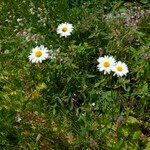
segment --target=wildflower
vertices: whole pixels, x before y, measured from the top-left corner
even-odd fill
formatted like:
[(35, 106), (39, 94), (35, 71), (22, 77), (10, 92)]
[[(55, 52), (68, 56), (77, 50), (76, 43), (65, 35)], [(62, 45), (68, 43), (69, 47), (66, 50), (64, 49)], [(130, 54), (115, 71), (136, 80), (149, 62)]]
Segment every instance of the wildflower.
[(117, 119), (116, 124), (117, 126), (121, 125), (125, 118), (123, 117), (125, 116), (119, 116)]
[(39, 63), (40, 61), (40, 63), (44, 60), (46, 60), (49, 56), (49, 50), (47, 48), (42, 45), (40, 46), (38, 46), (32, 49), (32, 51), (29, 56), (29, 60), (33, 63)]
[(117, 62), (115, 66), (114, 65), (113, 70), (118, 77), (120, 76), (121, 78), (124, 74), (125, 75), (129, 72), (128, 69), (127, 65), (126, 64), (121, 62), (120, 60), (119, 62)]
[(61, 35), (61, 36), (65, 36), (66, 37), (72, 34), (70, 33), (73, 31), (74, 27), (73, 28), (72, 24), (66, 23), (67, 22), (60, 24), (57, 29), (57, 33)]
[(97, 66), (99, 70), (100, 71), (104, 71), (104, 74), (108, 73), (109, 75), (110, 73), (111, 72), (113, 67), (115, 66), (115, 62), (116, 62), (114, 58), (112, 56), (108, 57), (110, 56), (105, 56), (103, 57), (99, 57), (97, 61), (100, 63), (97, 65)]
[(15, 121), (19, 123), (20, 123), (22, 119), (21, 118), (19, 114), (18, 113), (15, 117)]
[(92, 103), (93, 108), (95, 105), (95, 103)]
[(20, 22), (24, 19), (19, 18), (18, 17), (17, 22)]

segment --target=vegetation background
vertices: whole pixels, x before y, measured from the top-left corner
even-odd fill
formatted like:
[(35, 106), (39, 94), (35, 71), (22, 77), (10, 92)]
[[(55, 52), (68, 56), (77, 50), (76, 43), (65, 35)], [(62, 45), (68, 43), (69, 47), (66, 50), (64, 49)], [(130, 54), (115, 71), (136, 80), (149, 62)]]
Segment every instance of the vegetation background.
[[(148, 0), (129, 1), (117, 0), (13, 0), (1, 0), (0, 3), (0, 150), (65, 150), (98, 150), (150, 150), (150, 54), (150, 4)], [(128, 65), (129, 72), (126, 76), (119, 78), (112, 74), (108, 76), (97, 70), (97, 58), (105, 55), (113, 56), (118, 60), (120, 60)], [(43, 61), (43, 64), (32, 64), (28, 58), (31, 49), (39, 45), (43, 45), (54, 51), (55, 59)], [(72, 23), (75, 28), (71, 36), (65, 38), (61, 37), (56, 33), (56, 29), (59, 24), (65, 22)]]

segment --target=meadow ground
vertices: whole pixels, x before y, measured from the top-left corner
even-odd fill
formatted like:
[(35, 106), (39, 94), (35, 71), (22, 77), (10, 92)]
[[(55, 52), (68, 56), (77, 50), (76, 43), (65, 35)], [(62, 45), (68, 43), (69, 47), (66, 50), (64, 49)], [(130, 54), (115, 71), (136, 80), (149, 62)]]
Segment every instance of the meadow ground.
[[(150, 3), (146, 0), (141, 0), (129, 2), (121, 0), (21, 0), (1, 0), (0, 3), (0, 150), (150, 150), (150, 55)], [(69, 24), (61, 24), (65, 22)]]

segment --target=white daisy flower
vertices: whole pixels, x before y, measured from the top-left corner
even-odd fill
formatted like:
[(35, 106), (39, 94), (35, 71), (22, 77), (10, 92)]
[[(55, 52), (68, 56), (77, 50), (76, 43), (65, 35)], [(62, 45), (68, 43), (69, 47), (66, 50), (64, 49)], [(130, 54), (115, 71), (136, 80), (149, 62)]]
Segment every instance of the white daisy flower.
[(60, 24), (57, 29), (57, 34), (61, 34), (59, 35), (64, 36), (66, 37), (72, 34), (70, 33), (72, 32), (74, 28), (73, 25), (65, 22), (65, 23)]
[(40, 46), (36, 46), (38, 47), (33, 48), (29, 56), (29, 60), (33, 63), (40, 63), (44, 60), (48, 59), (49, 55), (49, 50), (45, 47), (42, 45)]
[(117, 62), (115, 66), (114, 65), (113, 70), (118, 77), (120, 76), (121, 78), (124, 74), (125, 75), (129, 72), (128, 69), (127, 65), (126, 64), (121, 62), (120, 60), (119, 62)]
[(115, 65), (116, 60), (111, 56), (109, 57), (110, 56), (106, 56), (102, 57), (99, 57), (97, 60), (99, 63), (97, 66), (99, 70), (100, 71), (104, 71), (104, 74), (108, 74), (106, 73), (111, 74), (109, 73), (113, 70), (112, 69)]

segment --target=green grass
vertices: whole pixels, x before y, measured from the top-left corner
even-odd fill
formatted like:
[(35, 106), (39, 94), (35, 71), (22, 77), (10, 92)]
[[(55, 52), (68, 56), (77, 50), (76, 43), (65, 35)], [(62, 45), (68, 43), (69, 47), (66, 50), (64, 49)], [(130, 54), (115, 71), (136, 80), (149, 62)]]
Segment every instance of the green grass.
[[(2, 0), (0, 3), (0, 11), (1, 15), (0, 24), (0, 150), (65, 150), (141, 150), (150, 150), (150, 107), (150, 41), (150, 30), (149, 26), (150, 22), (150, 6), (147, 0), (128, 2), (120, 0), (55, 0), (27, 0), (20, 2), (19, 0), (7, 1)], [(97, 70), (97, 58), (105, 55), (112, 56), (118, 61), (126, 63), (129, 69), (129, 73), (125, 76), (121, 77), (113, 76), (113, 73), (105, 75)], [(43, 45), (55, 52), (56, 58), (44, 61), (40, 64), (31, 63), (28, 58), (32, 48)], [(62, 22), (70, 22), (75, 28), (72, 34), (68, 38), (61, 37), (57, 34), (56, 29)], [(21, 117), (21, 121), (17, 120)]]

